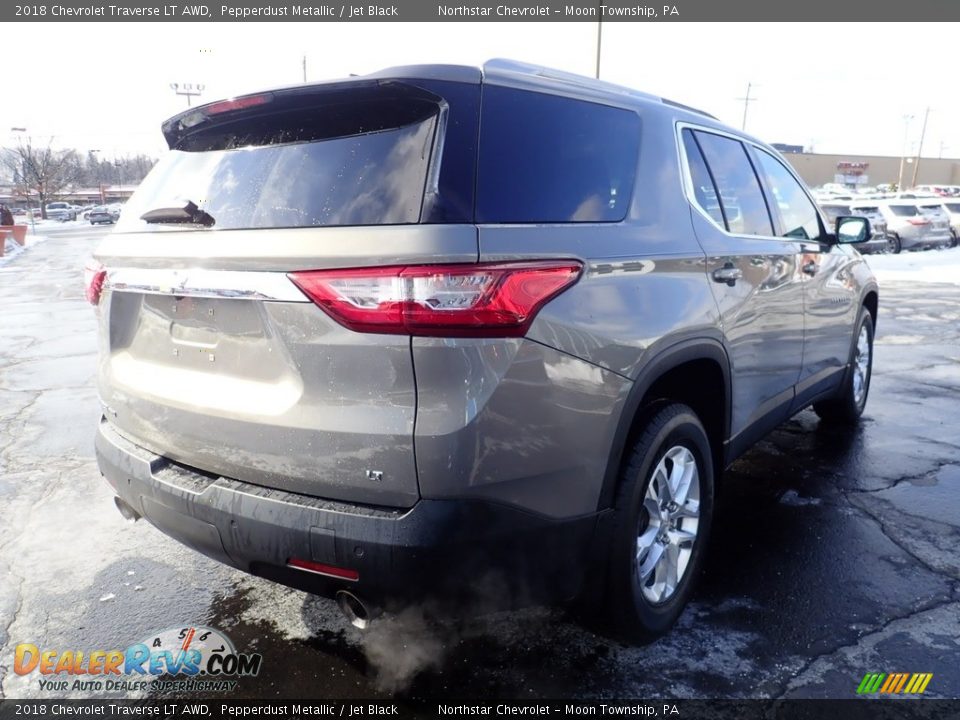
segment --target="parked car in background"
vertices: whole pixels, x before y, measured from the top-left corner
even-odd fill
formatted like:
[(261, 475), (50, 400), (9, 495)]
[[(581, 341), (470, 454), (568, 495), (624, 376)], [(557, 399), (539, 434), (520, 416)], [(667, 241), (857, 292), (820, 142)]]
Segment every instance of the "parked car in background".
[(946, 213), (950, 223), (950, 228), (954, 246), (960, 245), (960, 199), (944, 198), (942, 204), (943, 209)]
[(913, 188), (913, 192), (924, 194), (930, 194), (942, 197), (952, 197), (960, 194), (960, 186), (954, 185), (944, 185), (939, 184), (935, 185), (920, 185)]
[(954, 237), (951, 226), (950, 216), (944, 207), (943, 198), (939, 198), (935, 200), (921, 200), (917, 202), (917, 206), (923, 214), (931, 219), (931, 231), (934, 235), (943, 237), (941, 247), (951, 247), (954, 243)]
[[(825, 423), (856, 423), (867, 403), (879, 287), (854, 246), (870, 236), (866, 217), (844, 217), (827, 226), (802, 181), (775, 149), (701, 111), (569, 73), (500, 60), (478, 68), (424, 65), (264, 92), (191, 108), (161, 125), (170, 150), (139, 188), (87, 271), (87, 297), (96, 309), (99, 331), (97, 460), (124, 517), (147, 521), (192, 548), (251, 573), (336, 599), (351, 622), (363, 626), (380, 606), (401, 607), (437, 596), (484, 608), (580, 598), (622, 639), (646, 642), (669, 630), (690, 598), (709, 542), (718, 474), (776, 426), (811, 404)], [(803, 585), (815, 605), (822, 589)], [(763, 542), (763, 523), (751, 541)]]
[(118, 211), (106, 206), (99, 206), (93, 208), (88, 214), (88, 219), (91, 225), (100, 224), (113, 224), (118, 220), (120, 215)]
[(844, 216), (857, 216), (866, 217), (870, 222), (871, 236), (869, 240), (856, 246), (858, 251), (863, 254), (875, 254), (887, 252), (890, 248), (887, 232), (887, 225), (876, 204), (865, 205), (854, 202), (821, 201), (819, 206), (830, 222), (835, 223), (838, 218)]
[(949, 245), (951, 241), (948, 222), (942, 224), (921, 211), (916, 200), (903, 199), (880, 202), (877, 205), (887, 224), (887, 232), (890, 238), (890, 252), (898, 253), (903, 250), (924, 249)]
[(48, 219), (53, 219), (63, 221), (77, 220), (78, 214), (78, 208), (70, 203), (57, 201), (46, 204), (46, 214)]

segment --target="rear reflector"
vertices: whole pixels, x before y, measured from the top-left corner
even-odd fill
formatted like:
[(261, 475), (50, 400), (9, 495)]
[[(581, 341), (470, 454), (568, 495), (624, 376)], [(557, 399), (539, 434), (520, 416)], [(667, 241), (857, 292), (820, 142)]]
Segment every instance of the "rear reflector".
[(293, 272), (289, 277), (313, 301), (339, 323), (358, 332), (444, 337), (515, 337), (524, 335), (535, 316), (545, 303), (575, 283), (583, 266), (578, 262), (565, 260), (488, 264), (401, 266)]
[(359, 580), (359, 572), (355, 570), (338, 567), (316, 562), (295, 558), (289, 558), (286, 566), (326, 576), (353, 581)]
[(93, 305), (98, 305), (106, 275), (106, 270), (103, 265), (91, 259), (86, 265), (84, 269), (85, 297)]

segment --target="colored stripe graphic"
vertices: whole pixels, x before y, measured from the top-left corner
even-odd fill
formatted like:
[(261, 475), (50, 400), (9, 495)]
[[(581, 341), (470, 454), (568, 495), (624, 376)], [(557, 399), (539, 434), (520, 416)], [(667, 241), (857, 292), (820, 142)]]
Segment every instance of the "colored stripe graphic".
[(887, 675), (883, 673), (867, 673), (858, 688), (857, 693), (860, 694), (869, 694), (877, 692), (882, 682)]
[(888, 694), (923, 694), (933, 677), (933, 673), (866, 673), (856, 690), (856, 694), (871, 694), (875, 693)]
[(909, 677), (906, 673), (902, 673), (900, 680), (897, 685), (894, 691), (895, 693), (899, 693), (902, 691), (903, 687)]

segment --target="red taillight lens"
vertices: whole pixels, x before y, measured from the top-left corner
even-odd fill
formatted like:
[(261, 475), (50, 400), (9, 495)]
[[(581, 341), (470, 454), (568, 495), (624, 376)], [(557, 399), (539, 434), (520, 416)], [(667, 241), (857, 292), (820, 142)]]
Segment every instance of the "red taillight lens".
[(84, 269), (85, 295), (87, 300), (93, 305), (98, 305), (103, 287), (106, 277), (106, 270), (103, 265), (91, 259), (87, 264)]
[(921, 218), (916, 217), (908, 219), (908, 223), (918, 226), (930, 224), (930, 220), (926, 218)]
[(200, 108), (208, 115), (212, 115), (244, 109), (265, 104), (273, 100), (273, 96), (271, 93), (262, 93), (264, 94), (252, 95), (219, 101)]
[(549, 300), (576, 282), (582, 265), (574, 260), (492, 264), (404, 266), (297, 272), (289, 276), (313, 301), (342, 325), (359, 332), (452, 337), (516, 337), (524, 334), (538, 311)]

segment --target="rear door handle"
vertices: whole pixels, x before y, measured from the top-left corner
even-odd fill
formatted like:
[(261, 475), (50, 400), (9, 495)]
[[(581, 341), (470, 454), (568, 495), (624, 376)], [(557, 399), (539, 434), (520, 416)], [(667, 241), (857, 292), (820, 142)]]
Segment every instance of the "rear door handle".
[(731, 263), (726, 263), (723, 267), (717, 269), (712, 272), (713, 279), (717, 282), (725, 283), (731, 287), (735, 285), (737, 280), (741, 279), (743, 276), (742, 270)]

